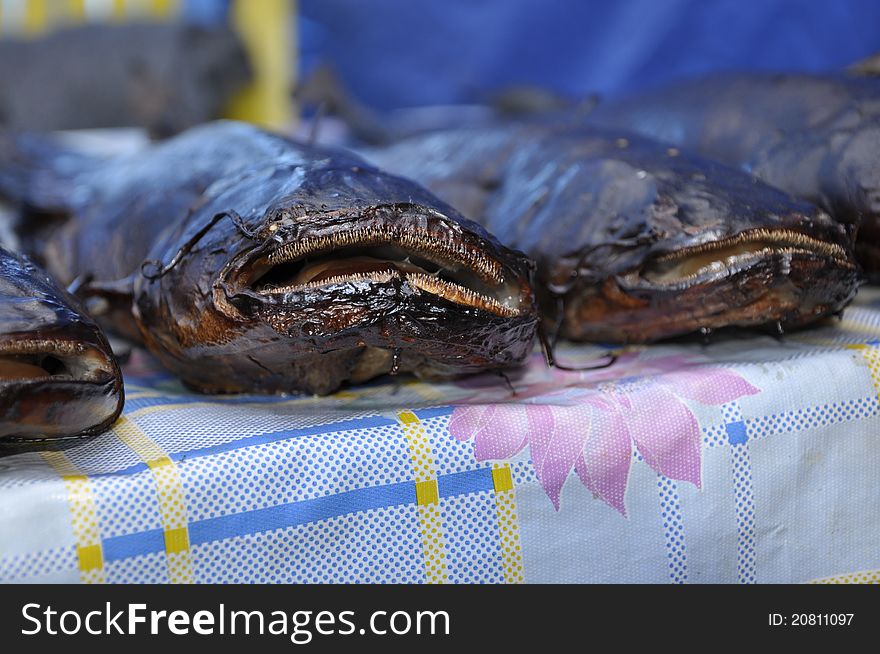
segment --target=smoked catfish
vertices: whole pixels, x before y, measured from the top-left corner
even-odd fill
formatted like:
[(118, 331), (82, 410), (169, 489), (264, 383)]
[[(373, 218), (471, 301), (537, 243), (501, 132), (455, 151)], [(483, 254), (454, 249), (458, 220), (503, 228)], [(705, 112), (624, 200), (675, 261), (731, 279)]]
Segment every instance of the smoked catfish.
[(87, 317), (79, 303), (44, 272), (28, 260), (0, 247), (0, 445), (27, 443), (94, 434), (105, 430), (116, 420), (123, 406), (123, 389), (120, 371), (109, 345), (94, 321)]
[(725, 327), (770, 327), (776, 331), (802, 326), (841, 310), (853, 297), (862, 278), (852, 253), (851, 234), (827, 214), (809, 203), (798, 201), (743, 172), (626, 132), (582, 127), (508, 126), (489, 128), (448, 130), (415, 137), (367, 154), (377, 165), (412, 177), (486, 227), (508, 245), (523, 250), (538, 261), (539, 287), (549, 315), (556, 307), (562, 335), (577, 340), (643, 342)]
[(43, 139), (19, 137), (6, 145), (5, 164), (0, 165), (0, 190), (20, 201), (24, 240), (62, 283), (76, 282), (111, 329), (139, 338), (187, 385), (203, 392), (331, 392), (345, 382), (361, 382), (383, 373), (411, 372), (426, 378), (505, 368), (523, 361), (532, 347), (538, 317), (530, 281), (532, 263), (523, 255), (502, 246), (482, 228), (411, 181), (382, 172), (351, 153), (306, 146), (242, 123), (219, 122), (197, 127), (137, 155), (98, 161), (51, 148)]

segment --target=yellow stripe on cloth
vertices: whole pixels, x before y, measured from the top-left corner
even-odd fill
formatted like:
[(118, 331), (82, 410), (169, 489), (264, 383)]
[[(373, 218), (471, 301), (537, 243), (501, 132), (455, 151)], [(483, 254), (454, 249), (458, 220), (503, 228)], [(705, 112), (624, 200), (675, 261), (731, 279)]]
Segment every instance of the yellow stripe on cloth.
[(439, 504), (439, 491), (430, 444), (426, 430), (416, 415), (410, 411), (402, 411), (398, 415), (404, 434), (407, 438), (411, 454), (415, 478), (417, 506), (419, 513), (422, 536), (423, 552), (428, 583), (446, 583), (448, 579), (447, 562), (442, 527), (442, 517)]
[(64, 453), (51, 451), (41, 453), (44, 459), (61, 477), (66, 488), (76, 546), (80, 580), (83, 583), (105, 583), (104, 559), (94, 497), (89, 480)]
[(880, 570), (875, 570), (871, 571), (864, 571), (838, 575), (814, 580), (809, 582), (812, 584), (880, 584)]
[(846, 346), (850, 349), (857, 350), (861, 352), (868, 365), (873, 383), (876, 391), (880, 394), (880, 350), (874, 346), (863, 344), (853, 345)]
[(495, 464), (492, 471), (492, 476), (496, 502), (496, 516), (498, 525), (504, 574), (506, 583), (524, 583), (524, 569), (516, 503), (515, 489), (509, 464)]
[(164, 450), (127, 417), (123, 415), (112, 429), (117, 438), (135, 452), (151, 471), (155, 480), (160, 511), (163, 524), (165, 547), (169, 579), (173, 583), (191, 583), (193, 578), (187, 515), (181, 479), (177, 467)]

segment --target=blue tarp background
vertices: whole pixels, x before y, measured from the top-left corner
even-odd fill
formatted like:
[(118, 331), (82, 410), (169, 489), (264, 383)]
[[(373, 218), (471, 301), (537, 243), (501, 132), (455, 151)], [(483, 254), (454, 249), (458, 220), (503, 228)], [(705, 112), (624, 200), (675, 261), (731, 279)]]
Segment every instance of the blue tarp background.
[(516, 84), (538, 85), (577, 97), (594, 92), (611, 93), (663, 82), (684, 75), (729, 69), (822, 71), (844, 66), (880, 50), (880, 2), (876, 0), (601, 0), (300, 0), (301, 72), (306, 73), (322, 61), (332, 63), (354, 96), (374, 108), (385, 110), (405, 106), (481, 101), (492, 91)]

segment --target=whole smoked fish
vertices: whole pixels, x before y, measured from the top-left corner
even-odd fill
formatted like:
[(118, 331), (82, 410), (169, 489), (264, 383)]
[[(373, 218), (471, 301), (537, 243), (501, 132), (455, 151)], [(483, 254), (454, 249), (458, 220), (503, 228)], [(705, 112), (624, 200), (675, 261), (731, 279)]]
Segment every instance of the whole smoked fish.
[(100, 433), (116, 420), (123, 406), (123, 389), (120, 371), (108, 344), (97, 325), (85, 315), (78, 302), (33, 263), (0, 246), (0, 445), (30, 443)]
[(523, 361), (531, 349), (537, 322), (529, 259), (505, 247), (483, 229), (411, 181), (379, 171), (354, 154), (306, 146), (241, 123), (219, 122), (197, 127), (137, 155), (98, 161), (49, 147), (43, 139), (20, 137), (7, 144), (0, 170), (0, 191), (20, 201), (24, 241), (62, 283), (76, 282), (111, 329), (140, 338), (186, 385), (203, 392), (331, 392), (345, 382), (361, 382), (384, 373), (409, 372), (432, 378), (508, 367)]
[(410, 176), (482, 224), (506, 244), (523, 250), (538, 261), (539, 287), (549, 314), (556, 306), (562, 334), (570, 339), (634, 343), (733, 326), (783, 330), (802, 326), (841, 310), (854, 296), (862, 278), (847, 230), (813, 205), (794, 200), (745, 173), (626, 132), (580, 127), (519, 126), (441, 131), (408, 139), (367, 155), (380, 166)]

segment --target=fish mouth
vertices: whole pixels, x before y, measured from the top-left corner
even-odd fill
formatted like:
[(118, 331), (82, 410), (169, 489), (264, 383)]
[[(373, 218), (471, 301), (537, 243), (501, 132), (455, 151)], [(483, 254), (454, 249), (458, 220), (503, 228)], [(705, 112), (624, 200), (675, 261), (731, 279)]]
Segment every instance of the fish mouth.
[(93, 346), (64, 340), (38, 339), (5, 339), (0, 346), (0, 441), (37, 441), (99, 432), (114, 421), (122, 407), (122, 391), (118, 368), (108, 355)]
[(270, 304), (286, 304), (293, 297), (338, 293), (352, 287), (365, 288), (390, 284), (405, 285), (413, 293), (442, 299), (464, 309), (484, 311), (502, 318), (515, 318), (527, 310), (528, 293), (500, 261), (483, 249), (461, 240), (424, 231), (380, 226), (373, 226), (304, 238), (280, 244), (252, 259), (237, 275), (237, 287), (247, 289)]
[(114, 374), (112, 366), (108, 365), (107, 357), (96, 349), (62, 341), (31, 340), (27, 339), (0, 345), (0, 385), (35, 380), (74, 381), (78, 382), (103, 383), (112, 379)]
[(651, 258), (641, 269), (622, 277), (625, 285), (634, 287), (647, 286), (673, 289), (682, 288), (721, 280), (745, 270), (760, 261), (772, 258), (794, 258), (798, 257), (823, 258), (845, 268), (855, 269), (856, 265), (847, 250), (838, 244), (814, 238), (792, 230), (775, 230), (759, 229), (739, 234), (734, 237), (688, 247)]
[(863, 280), (861, 271), (850, 252), (842, 245), (812, 237), (793, 230), (755, 229), (735, 236), (652, 256), (641, 266), (624, 273), (610, 276), (589, 288), (582, 289), (566, 308), (565, 331), (572, 339), (617, 342), (647, 342), (730, 327), (769, 329), (778, 332), (800, 327), (842, 310), (852, 299)]

